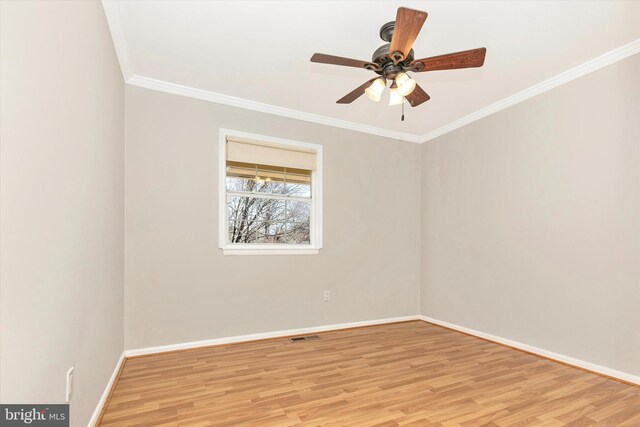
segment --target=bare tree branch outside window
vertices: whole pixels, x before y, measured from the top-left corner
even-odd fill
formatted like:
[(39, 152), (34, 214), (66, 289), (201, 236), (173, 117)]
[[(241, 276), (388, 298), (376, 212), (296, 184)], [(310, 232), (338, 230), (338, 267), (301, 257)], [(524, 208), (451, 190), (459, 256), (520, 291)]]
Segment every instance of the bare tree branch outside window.
[(226, 182), (228, 209), (228, 232), (229, 244), (310, 244), (311, 180), (311, 171), (233, 162), (227, 162), (227, 177)]

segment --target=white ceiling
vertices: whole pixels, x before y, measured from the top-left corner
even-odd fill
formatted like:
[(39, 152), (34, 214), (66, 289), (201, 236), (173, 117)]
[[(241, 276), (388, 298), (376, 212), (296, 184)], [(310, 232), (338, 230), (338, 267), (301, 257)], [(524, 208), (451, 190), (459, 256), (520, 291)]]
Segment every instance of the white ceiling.
[[(357, 124), (383, 129), (380, 133), (416, 141), (459, 119), (640, 38), (640, 1), (314, 1), (171, 1), (105, 0), (105, 8), (125, 77), (134, 75), (213, 92), (213, 97), (226, 95), (273, 106), (298, 112)], [(364, 96), (349, 105), (337, 105), (335, 101), (374, 75), (369, 71), (308, 62), (312, 54), (318, 52), (369, 60), (374, 50), (384, 43), (378, 36), (379, 26), (394, 19), (399, 5), (427, 11), (429, 16), (414, 46), (418, 58), (480, 47), (488, 48), (484, 68), (414, 74), (415, 78), (431, 97), (430, 101), (414, 109), (407, 106), (405, 123), (400, 121), (400, 107), (388, 107), (385, 102), (373, 103)]]

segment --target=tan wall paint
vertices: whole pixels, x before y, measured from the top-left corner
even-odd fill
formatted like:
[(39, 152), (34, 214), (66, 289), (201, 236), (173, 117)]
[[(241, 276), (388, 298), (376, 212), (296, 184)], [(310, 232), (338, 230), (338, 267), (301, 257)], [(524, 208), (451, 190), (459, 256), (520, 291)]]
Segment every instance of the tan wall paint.
[[(101, 7), (98, 2), (1, 2), (2, 80), (0, 291), (0, 402), (63, 402), (65, 369), (76, 366), (76, 388), (72, 406), (73, 426), (86, 424), (121, 352), (125, 328), (127, 349), (275, 330), (417, 314), (423, 314), (632, 373), (639, 374), (640, 228), (639, 80), (640, 62), (638, 55), (420, 146), (130, 87), (126, 88), (126, 168), (123, 163), (124, 113), (123, 85)], [(317, 256), (223, 257), (217, 246), (217, 146), (220, 127), (323, 144), (325, 152), (325, 247)], [(322, 302), (322, 289), (332, 290), (332, 302)], [(126, 310), (123, 299), (123, 268), (126, 272)], [(126, 210), (123, 204), (123, 174), (126, 178)], [(126, 268), (122, 260), (126, 234)]]
[(93, 1), (1, 1), (0, 6), (1, 101), (0, 252), (0, 400), (4, 403), (64, 403), (66, 369), (75, 364), (75, 389), (71, 404), (72, 426), (86, 425), (123, 350), (123, 195), (124, 85), (101, 4)]
[(640, 54), (612, 65), (427, 143), (422, 151), (422, 314), (636, 375), (640, 372)]
[[(126, 91), (126, 245), (126, 345), (128, 349), (279, 330), (418, 314), (420, 232), (419, 175), (420, 146), (338, 129), (127, 86)], [(218, 133), (220, 127), (320, 144), (324, 147), (324, 247), (318, 255), (292, 256), (223, 256), (218, 246)], [(332, 302), (322, 302), (323, 289), (333, 291)]]

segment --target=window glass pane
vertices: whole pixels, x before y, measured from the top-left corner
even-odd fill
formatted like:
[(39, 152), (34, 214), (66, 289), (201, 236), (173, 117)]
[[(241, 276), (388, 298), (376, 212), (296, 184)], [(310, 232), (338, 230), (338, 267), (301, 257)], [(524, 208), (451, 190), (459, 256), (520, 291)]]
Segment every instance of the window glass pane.
[(291, 170), (287, 169), (285, 190), (284, 193), (291, 196), (300, 197), (311, 197), (311, 178), (310, 174), (299, 173), (302, 172), (310, 172), (308, 171), (300, 171), (295, 169)]
[(284, 194), (297, 197), (311, 197), (311, 171), (307, 170), (287, 168), (274, 166), (253, 164), (229, 161), (227, 163), (227, 173), (226, 188), (230, 191), (237, 191), (254, 192), (272, 194)]
[(283, 193), (284, 189), (284, 182), (276, 181), (267, 176), (266, 178), (262, 171), (258, 171), (259, 174), (255, 191), (261, 193), (270, 193), (279, 194)]
[(310, 233), (309, 222), (286, 223), (285, 229), (286, 233), (285, 238), (285, 242), (289, 244), (310, 244)]
[(284, 243), (285, 231), (283, 222), (266, 222), (262, 224), (262, 231), (257, 242), (255, 243)]
[(256, 204), (256, 199), (249, 197), (232, 196), (228, 205), (229, 219), (231, 221), (236, 221), (255, 220), (258, 214), (258, 207)]
[(255, 222), (243, 221), (230, 221), (229, 224), (228, 234), (230, 243), (253, 243), (257, 237), (258, 231), (257, 227)]
[(232, 196), (228, 207), (229, 223), (228, 235), (230, 243), (249, 243), (253, 244), (264, 243), (287, 243), (306, 244), (310, 243), (309, 232), (309, 220), (310, 204), (305, 202), (254, 197)]
[[(270, 198), (231, 195), (228, 199), (228, 242), (234, 244), (310, 244), (311, 182), (311, 171), (305, 170), (227, 161), (226, 191), (279, 196), (283, 197), (278, 199)], [(288, 196), (308, 200), (287, 200)]]
[(226, 177), (226, 190), (232, 191), (253, 192), (256, 187), (256, 181), (253, 179), (248, 179), (233, 177)]
[(286, 195), (298, 197), (311, 197), (311, 186), (308, 184), (303, 184), (293, 183), (287, 182), (285, 186), (284, 192)]
[(249, 242), (255, 238), (255, 225), (258, 213), (254, 198), (232, 196), (228, 205), (229, 239), (229, 243), (245, 243)]
[(259, 165), (257, 171), (258, 184), (256, 190), (257, 192), (282, 194), (284, 191), (285, 173), (285, 169), (281, 167), (276, 167)]
[(293, 244), (310, 244), (310, 202), (297, 201), (293, 200), (286, 200), (286, 221), (285, 232), (286, 243)]
[(261, 221), (273, 221), (277, 220), (282, 221), (285, 217), (285, 206), (286, 204), (284, 200), (270, 199), (258, 199), (256, 202), (256, 208), (258, 211), (258, 219)]
[(310, 203), (301, 201), (287, 200), (286, 221), (289, 222), (305, 222), (309, 223), (310, 213)]
[(257, 222), (253, 224), (249, 232), (250, 238), (246, 243), (259, 244), (263, 244), (284, 243), (285, 231), (284, 223), (276, 221), (266, 221), (262, 222)]
[(234, 222), (230, 221), (229, 220), (228, 227), (228, 240), (229, 242), (233, 242), (234, 241), (236, 225)]

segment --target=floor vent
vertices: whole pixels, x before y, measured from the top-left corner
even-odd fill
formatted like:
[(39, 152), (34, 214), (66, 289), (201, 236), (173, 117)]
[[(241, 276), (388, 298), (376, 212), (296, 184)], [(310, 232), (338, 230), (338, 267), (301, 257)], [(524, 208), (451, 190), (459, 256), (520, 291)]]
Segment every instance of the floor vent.
[(289, 338), (289, 341), (292, 342), (298, 342), (303, 341), (316, 340), (321, 338), (317, 335), (312, 335), (310, 336), (302, 336)]

